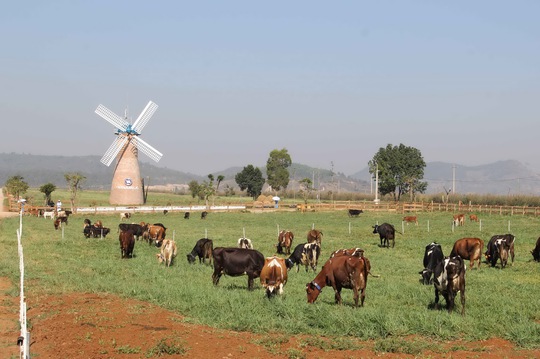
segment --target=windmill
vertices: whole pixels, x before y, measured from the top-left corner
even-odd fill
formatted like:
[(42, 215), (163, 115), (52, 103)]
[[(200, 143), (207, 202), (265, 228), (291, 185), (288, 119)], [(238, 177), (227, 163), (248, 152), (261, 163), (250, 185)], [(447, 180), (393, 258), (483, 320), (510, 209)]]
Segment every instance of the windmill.
[(118, 130), (114, 133), (117, 136), (100, 161), (108, 167), (116, 157), (118, 159), (114, 173), (112, 182), (109, 202), (112, 204), (123, 205), (138, 205), (144, 203), (143, 188), (138, 161), (138, 152), (139, 150), (158, 163), (163, 154), (151, 146), (146, 142), (139, 138), (141, 132), (159, 106), (150, 101), (133, 124), (130, 124), (127, 120), (127, 114), (122, 118), (104, 106), (100, 104), (94, 112), (113, 125)]

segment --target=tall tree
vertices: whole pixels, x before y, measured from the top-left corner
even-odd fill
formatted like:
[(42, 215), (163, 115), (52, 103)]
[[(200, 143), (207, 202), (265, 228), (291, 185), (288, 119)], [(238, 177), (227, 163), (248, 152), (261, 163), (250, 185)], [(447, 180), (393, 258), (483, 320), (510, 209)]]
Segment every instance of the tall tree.
[(29, 187), (29, 185), (25, 182), (23, 177), (19, 175), (16, 175), (9, 178), (4, 185), (8, 193), (12, 194), (16, 199), (17, 199), (27, 191)]
[(261, 194), (263, 186), (265, 181), (259, 168), (257, 168), (250, 164), (250, 165), (244, 167), (242, 171), (236, 174), (235, 179), (241, 190), (247, 190), (248, 195), (249, 195), (255, 199)]
[(188, 183), (189, 192), (190, 191), (193, 198), (198, 197), (199, 197), (199, 193), (201, 192), (201, 188), (199, 183), (195, 180), (193, 180)]
[(300, 179), (299, 183), (302, 187), (301, 191), (304, 201), (305, 204), (309, 203), (308, 202), (309, 195), (310, 195), (313, 189), (313, 185), (312, 180), (308, 178), (305, 178), (301, 180)]
[(77, 196), (78, 191), (82, 189), (82, 184), (86, 179), (86, 177), (79, 173), (65, 173), (64, 176), (67, 183), (70, 194), (70, 201), (72, 210), (76, 211), (76, 207), (75, 204)]
[(225, 178), (225, 176), (223, 175), (218, 175), (217, 179), (216, 188), (216, 193), (219, 189), (220, 184)]
[(267, 169), (267, 182), (275, 191), (279, 191), (282, 187), (284, 190), (288, 185), (290, 176), (289, 175), (288, 167), (290, 167), (292, 163), (291, 157), (288, 153), (287, 149), (284, 148), (280, 150), (276, 149), (270, 152), (266, 167)]
[(54, 184), (50, 183), (46, 183), (40, 187), (40, 192), (44, 193), (45, 201), (45, 205), (48, 206), (52, 204), (53, 207), (54, 205), (53, 201), (52, 203), (51, 194), (56, 190), (56, 186)]
[(414, 199), (415, 193), (424, 193), (427, 188), (427, 182), (422, 182), (424, 171), (426, 164), (419, 150), (413, 147), (409, 147), (402, 144), (395, 146), (389, 144), (384, 148), (380, 148), (368, 165), (370, 173), (374, 174), (377, 167), (379, 171), (379, 192), (383, 195), (392, 193), (394, 201), (399, 201), (402, 194), (409, 193), (411, 202)]

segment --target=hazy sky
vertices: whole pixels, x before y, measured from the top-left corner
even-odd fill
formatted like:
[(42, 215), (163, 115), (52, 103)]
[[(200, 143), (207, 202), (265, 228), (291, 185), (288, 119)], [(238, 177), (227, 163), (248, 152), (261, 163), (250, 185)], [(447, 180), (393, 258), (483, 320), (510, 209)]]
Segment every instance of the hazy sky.
[[(294, 162), (326, 169), (351, 174), (363, 169), (381, 146), (404, 144), (420, 150), (426, 162), (443, 161), (466, 165), (484, 164), (513, 158), (540, 170), (538, 147), (540, 127), (540, 1), (267, 1), (12, 1), (4, 2), (0, 14), (0, 61), (2, 137), (0, 152), (54, 155), (103, 155), (114, 139), (114, 127), (93, 112), (100, 103), (121, 115), (127, 107), (133, 122), (150, 99), (160, 106), (140, 137), (165, 154), (158, 165), (202, 175), (223, 170), (231, 166), (264, 166), (271, 150), (287, 148)], [(140, 161), (151, 161), (142, 153)]]

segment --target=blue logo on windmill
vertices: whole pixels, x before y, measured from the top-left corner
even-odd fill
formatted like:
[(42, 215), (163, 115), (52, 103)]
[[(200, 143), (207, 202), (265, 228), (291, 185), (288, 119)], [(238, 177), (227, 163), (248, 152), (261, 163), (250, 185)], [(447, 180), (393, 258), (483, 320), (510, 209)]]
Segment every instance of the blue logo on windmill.
[(125, 185), (127, 186), (131, 186), (133, 183), (131, 178), (126, 178), (124, 181)]

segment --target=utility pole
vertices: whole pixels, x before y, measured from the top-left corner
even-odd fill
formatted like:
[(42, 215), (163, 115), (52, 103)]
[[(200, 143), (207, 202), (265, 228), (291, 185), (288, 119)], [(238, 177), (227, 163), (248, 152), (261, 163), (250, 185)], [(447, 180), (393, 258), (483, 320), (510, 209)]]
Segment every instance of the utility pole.
[(452, 166), (453, 172), (452, 189), (452, 193), (455, 194), (455, 174), (456, 166), (455, 164)]
[(378, 163), (376, 163), (375, 181), (375, 199), (374, 201), (377, 205), (380, 201), (378, 197)]

